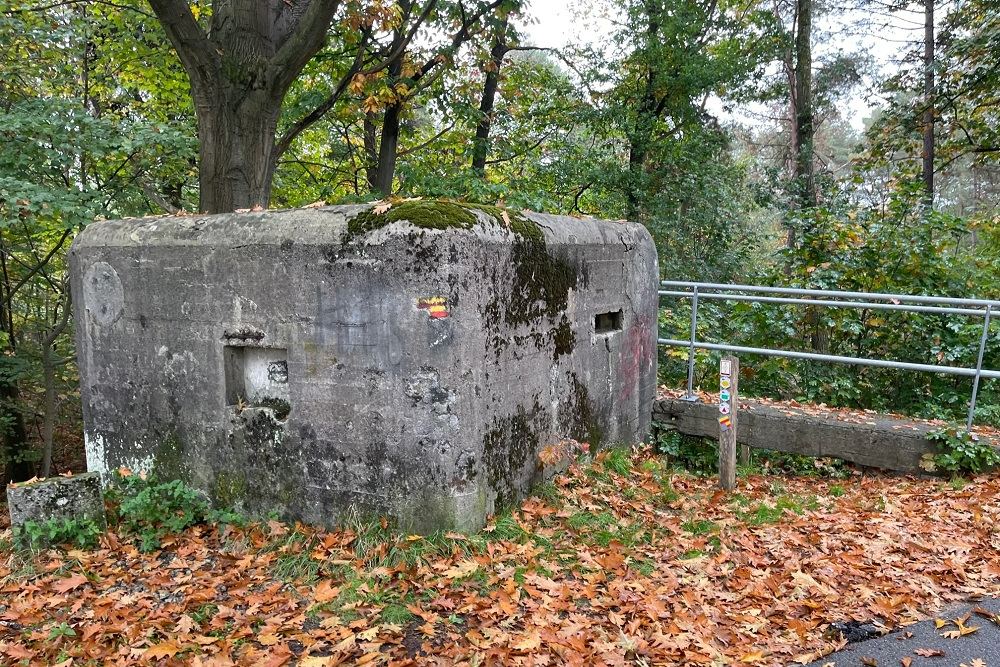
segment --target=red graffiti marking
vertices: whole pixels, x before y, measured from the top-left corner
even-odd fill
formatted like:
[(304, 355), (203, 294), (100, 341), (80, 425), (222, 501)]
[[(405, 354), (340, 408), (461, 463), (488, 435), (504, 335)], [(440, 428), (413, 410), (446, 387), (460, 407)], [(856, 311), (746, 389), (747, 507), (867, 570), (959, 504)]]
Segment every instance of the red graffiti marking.
[(628, 332), (626, 341), (622, 353), (622, 369), (623, 385), (620, 398), (624, 400), (631, 397), (639, 384), (641, 373), (651, 367), (655, 358), (656, 348), (652, 333), (651, 318), (647, 315), (640, 315)]

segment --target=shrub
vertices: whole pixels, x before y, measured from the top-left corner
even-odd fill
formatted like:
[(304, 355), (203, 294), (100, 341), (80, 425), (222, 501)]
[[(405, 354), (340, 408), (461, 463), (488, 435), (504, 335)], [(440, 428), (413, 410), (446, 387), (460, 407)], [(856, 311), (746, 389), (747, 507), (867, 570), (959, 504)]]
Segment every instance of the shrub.
[(18, 545), (32, 551), (38, 551), (56, 545), (72, 545), (79, 548), (89, 549), (97, 546), (100, 536), (103, 532), (102, 526), (92, 519), (79, 519), (64, 518), (60, 519), (49, 519), (42, 521), (26, 521), (19, 527), (15, 529), (15, 540)]
[(203, 523), (238, 523), (239, 517), (230, 511), (214, 511), (204, 495), (179, 480), (159, 483), (152, 477), (146, 478), (129, 474), (119, 474), (108, 498), (117, 504), (117, 521), (120, 529), (139, 538), (141, 551), (151, 551), (159, 548), (162, 538), (169, 534), (177, 533), (191, 526)]
[(991, 444), (979, 440), (978, 436), (959, 427), (947, 427), (928, 434), (927, 438), (936, 444), (937, 453), (924, 456), (922, 467), (929, 472), (940, 471), (955, 473), (979, 473), (1000, 464), (1000, 454)]

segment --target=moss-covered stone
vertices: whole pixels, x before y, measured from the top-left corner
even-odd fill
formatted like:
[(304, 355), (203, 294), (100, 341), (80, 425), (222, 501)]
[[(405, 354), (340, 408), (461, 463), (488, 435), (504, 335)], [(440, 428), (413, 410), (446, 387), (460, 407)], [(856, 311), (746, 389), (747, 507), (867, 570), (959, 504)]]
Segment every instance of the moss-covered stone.
[(560, 356), (572, 353), (576, 343), (576, 335), (572, 328), (569, 319), (564, 313), (559, 324), (552, 331), (552, 337), (554, 345), (553, 354), (553, 361), (558, 360)]
[(265, 397), (259, 401), (255, 407), (261, 407), (268, 408), (272, 410), (276, 419), (283, 422), (290, 413), (291, 407), (289, 401), (280, 398), (272, 397)]
[(186, 482), (190, 482), (190, 476), (186, 461), (184, 444), (174, 431), (153, 436), (159, 442), (150, 472), (158, 479), (180, 479)]
[(425, 229), (470, 229), (479, 221), (468, 206), (452, 202), (432, 200), (401, 201), (382, 213), (377, 213), (374, 208), (359, 213), (348, 222), (348, 237), (354, 237), (376, 230), (394, 222), (406, 221), (417, 227)]
[(410, 200), (397, 203), (381, 213), (377, 213), (374, 207), (355, 215), (348, 223), (348, 238), (358, 236), (381, 228), (391, 223), (405, 221), (418, 228), (443, 230), (448, 229), (471, 229), (481, 220), (475, 215), (477, 211), (488, 215), (499, 225), (509, 227), (514, 234), (521, 238), (544, 242), (543, 234), (538, 225), (519, 212), (489, 205), (439, 200)]
[[(476, 213), (485, 214), (496, 224), (509, 229), (515, 237), (510, 251), (515, 274), (509, 294), (498, 290), (497, 297), (485, 308), (489, 317), (512, 327), (532, 324), (544, 317), (555, 319), (566, 310), (569, 292), (577, 284), (578, 272), (570, 263), (549, 253), (543, 232), (540, 226), (522, 213), (490, 205), (434, 200), (402, 201), (377, 214), (374, 208), (361, 212), (349, 221), (347, 239), (376, 230), (394, 222), (405, 221), (420, 229), (472, 229), (481, 221)], [(567, 352), (574, 342), (571, 331), (565, 326), (557, 333), (555, 357)], [(543, 343), (546, 337), (538, 336), (536, 342)]]
[(247, 495), (248, 490), (246, 478), (242, 473), (226, 472), (216, 473), (212, 497), (217, 506), (229, 508), (237, 508), (241, 506)]
[(572, 439), (588, 443), (594, 450), (602, 445), (604, 438), (604, 430), (601, 425), (598, 417), (595, 413), (587, 388), (574, 373), (572, 377), (571, 404), (571, 411), (569, 428)]

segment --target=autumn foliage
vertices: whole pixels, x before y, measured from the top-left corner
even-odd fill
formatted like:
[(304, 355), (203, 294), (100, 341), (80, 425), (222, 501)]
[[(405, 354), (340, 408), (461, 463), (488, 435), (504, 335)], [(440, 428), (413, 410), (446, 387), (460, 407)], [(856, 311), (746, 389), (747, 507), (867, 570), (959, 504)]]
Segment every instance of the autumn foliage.
[(362, 664), (702, 664), (709, 665), (806, 663), (844, 644), (830, 623), (857, 620), (892, 628), (924, 618), (950, 601), (1000, 592), (1000, 477), (979, 477), (966, 485), (856, 473), (847, 479), (741, 477), (734, 496), (718, 492), (714, 479), (671, 473), (646, 450), (627, 457), (600, 454), (593, 463), (576, 464), (511, 514), (499, 517), (478, 535), (395, 536), (385, 523), (355, 523), (354, 529), (329, 532), (271, 522), (244, 527), (200, 525), (163, 540), (160, 550), (144, 554), (127, 534), (110, 532), (96, 551), (50, 551), (31, 559), (5, 548), (0, 554), (0, 661), (9, 664), (315, 665)]

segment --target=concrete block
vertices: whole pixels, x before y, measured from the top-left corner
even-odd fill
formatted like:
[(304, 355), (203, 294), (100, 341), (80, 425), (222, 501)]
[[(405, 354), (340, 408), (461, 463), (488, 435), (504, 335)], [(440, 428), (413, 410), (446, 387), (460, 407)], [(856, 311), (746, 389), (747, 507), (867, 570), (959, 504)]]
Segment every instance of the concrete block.
[(100, 474), (95, 471), (64, 477), (52, 477), (44, 480), (8, 485), (7, 490), (7, 497), (12, 527), (17, 528), (29, 521), (42, 522), (52, 519), (59, 520), (66, 519), (91, 520), (104, 528), (106, 521)]
[(393, 516), (407, 530), (476, 529), (495, 511), (523, 496), (543, 472), (537, 454), (548, 445), (571, 439), (599, 447), (611, 443), (635, 443), (647, 436), (656, 381), (657, 264), (652, 238), (641, 225), (424, 201), (403, 203), (382, 214), (366, 206), (96, 222), (78, 235), (70, 255), (89, 470), (129, 469), (182, 480), (208, 493), (214, 501), (254, 515), (277, 511), (286, 518), (332, 526), (350, 513)]

